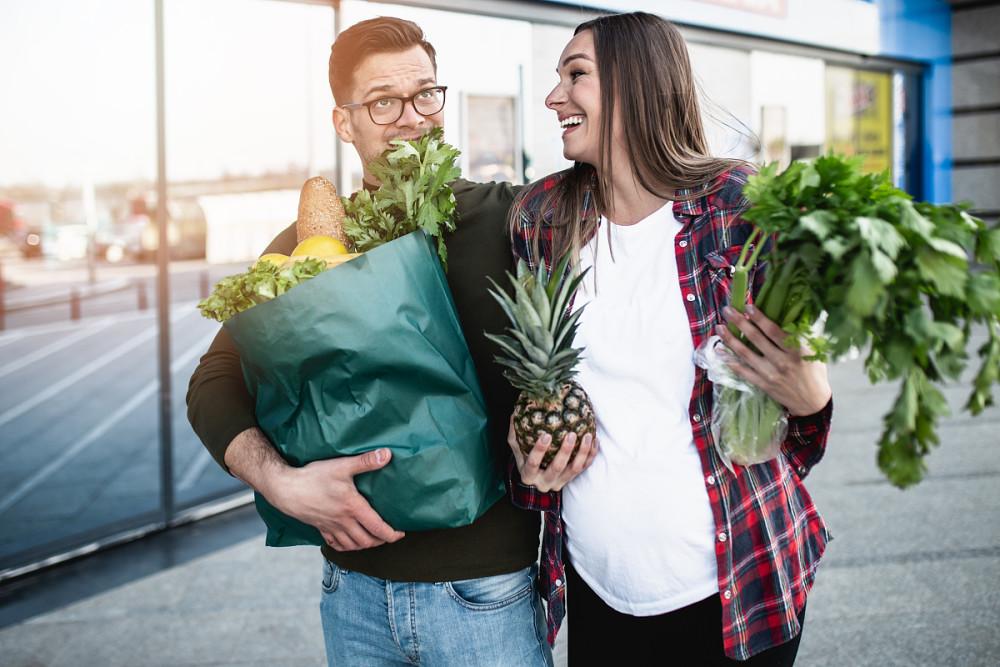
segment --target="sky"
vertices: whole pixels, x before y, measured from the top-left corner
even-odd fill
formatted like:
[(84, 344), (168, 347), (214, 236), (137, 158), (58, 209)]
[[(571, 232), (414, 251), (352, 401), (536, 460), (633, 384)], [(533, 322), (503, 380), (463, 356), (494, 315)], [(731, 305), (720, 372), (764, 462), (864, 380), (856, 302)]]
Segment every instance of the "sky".
[[(0, 6), (0, 93), (7, 102), (0, 104), (0, 185), (35, 182), (53, 185), (155, 178), (156, 163), (155, 38), (152, 0), (6, 0)], [(333, 33), (332, 11), (323, 7), (257, 0), (167, 0), (165, 13), (166, 37), (168, 172), (172, 179), (213, 177), (225, 172), (258, 171), (304, 161), (318, 153), (332, 161), (333, 140), (325, 114), (330, 99), (323, 68)]]

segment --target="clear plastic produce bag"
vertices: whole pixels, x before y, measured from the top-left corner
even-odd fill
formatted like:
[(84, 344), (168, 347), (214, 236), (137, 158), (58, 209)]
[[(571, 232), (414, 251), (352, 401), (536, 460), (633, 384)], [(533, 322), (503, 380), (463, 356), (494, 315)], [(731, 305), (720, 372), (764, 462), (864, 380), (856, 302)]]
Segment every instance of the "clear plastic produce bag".
[(719, 337), (712, 335), (695, 352), (695, 365), (706, 370), (713, 385), (713, 409), (711, 430), (716, 451), (727, 467), (733, 471), (733, 464), (745, 466), (765, 462), (777, 457), (788, 430), (788, 421), (785, 409), (760, 389), (742, 379), (731, 370), (721, 351), (732, 354)]

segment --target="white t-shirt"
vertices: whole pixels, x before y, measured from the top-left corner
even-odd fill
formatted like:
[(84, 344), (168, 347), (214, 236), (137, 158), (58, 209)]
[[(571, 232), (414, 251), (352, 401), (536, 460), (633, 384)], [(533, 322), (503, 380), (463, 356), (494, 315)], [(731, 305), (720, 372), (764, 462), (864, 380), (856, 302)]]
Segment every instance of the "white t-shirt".
[(637, 616), (659, 615), (691, 604), (718, 592), (713, 516), (689, 420), (689, 405), (694, 382), (693, 343), (678, 280), (674, 239), (680, 228), (670, 202), (633, 226), (620, 226), (603, 219), (597, 234), (581, 251), (581, 269), (591, 268), (575, 298), (574, 309), (585, 305), (575, 343), (585, 347), (577, 378), (594, 403), (600, 449), (592, 465), (563, 489), (566, 542), (574, 568), (601, 599), (615, 610)]

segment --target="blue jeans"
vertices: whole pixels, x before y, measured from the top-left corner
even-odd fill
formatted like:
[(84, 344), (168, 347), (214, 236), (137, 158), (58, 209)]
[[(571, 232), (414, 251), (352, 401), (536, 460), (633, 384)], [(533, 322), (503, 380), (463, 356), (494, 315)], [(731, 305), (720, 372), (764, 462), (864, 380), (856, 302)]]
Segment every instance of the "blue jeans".
[(468, 580), (434, 583), (391, 581), (345, 570), (325, 560), (320, 607), (328, 662), (331, 667), (400, 665), (492, 667), (552, 667), (552, 655), (546, 640), (546, 625), (541, 599), (534, 586), (537, 565), (513, 573)]

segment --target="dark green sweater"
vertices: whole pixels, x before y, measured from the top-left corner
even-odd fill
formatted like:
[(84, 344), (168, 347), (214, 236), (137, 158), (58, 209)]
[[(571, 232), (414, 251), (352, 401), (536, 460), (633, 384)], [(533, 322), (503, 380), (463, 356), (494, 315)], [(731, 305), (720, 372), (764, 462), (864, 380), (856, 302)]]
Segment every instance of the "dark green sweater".
[[(495, 349), (482, 333), (503, 331), (508, 323), (498, 304), (488, 295), (488, 276), (505, 285), (504, 272), (512, 267), (512, 257), (504, 221), (516, 190), (508, 184), (476, 184), (460, 180), (453, 183), (459, 211), (457, 230), (445, 237), (448, 253), (447, 278), (466, 340), (479, 377), (490, 418), (490, 440), (500, 462), (510, 460), (506, 438), (508, 423), (516, 395), (493, 360)], [(339, 552), (323, 546), (323, 555), (342, 568), (396, 581), (449, 581), (507, 573), (527, 566), (538, 558), (539, 514), (515, 508), (506, 495), (473, 524), (461, 528), (410, 532), (399, 542), (361, 551)], [(222, 328), (192, 376), (187, 394), (188, 414), (192, 427), (219, 464), (223, 466), (226, 448), (237, 434), (256, 425), (254, 403), (245, 386), (238, 353), (227, 333)], [(289, 253), (296, 246), (294, 223), (271, 242), (265, 252)]]

